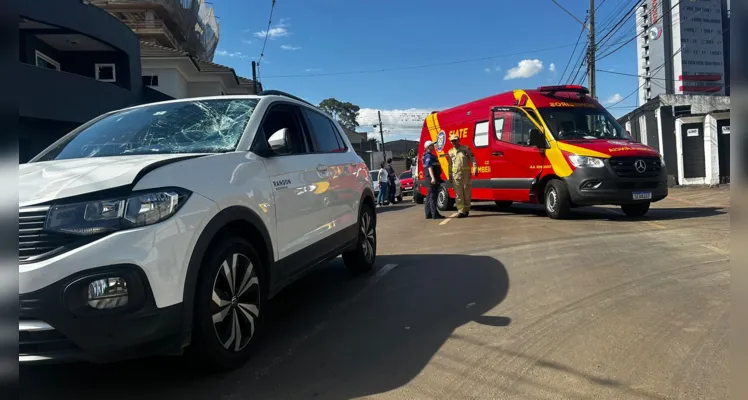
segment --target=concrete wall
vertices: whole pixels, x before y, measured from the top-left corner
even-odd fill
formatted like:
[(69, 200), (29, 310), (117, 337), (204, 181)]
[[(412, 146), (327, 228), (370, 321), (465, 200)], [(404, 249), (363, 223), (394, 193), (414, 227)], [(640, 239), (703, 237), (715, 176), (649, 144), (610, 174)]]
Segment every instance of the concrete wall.
[(143, 71), (143, 76), (155, 75), (158, 76), (159, 83), (158, 86), (151, 86), (151, 88), (174, 98), (184, 98), (188, 96), (188, 91), (187, 82), (177, 68), (145, 68)]

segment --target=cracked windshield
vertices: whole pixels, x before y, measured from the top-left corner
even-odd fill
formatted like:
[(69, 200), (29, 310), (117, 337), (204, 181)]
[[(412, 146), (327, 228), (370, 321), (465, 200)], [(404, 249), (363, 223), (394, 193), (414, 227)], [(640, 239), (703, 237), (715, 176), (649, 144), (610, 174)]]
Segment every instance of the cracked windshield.
[(43, 161), (95, 157), (101, 157), (148, 154), (207, 153), (220, 153), (234, 150), (257, 104), (257, 99), (238, 99), (226, 100), (214, 99), (201, 101), (192, 101), (150, 106), (119, 112), (107, 116), (67, 138), (63, 142), (52, 147), (36, 161)]
[(336, 0), (22, 0), (17, 21), (18, 98), (18, 274), (5, 279), (8, 303), (8, 332), (0, 342), (11, 358), (0, 360), (0, 377), (17, 385), (21, 399), (134, 400), (354, 399), (425, 400), (536, 400), (745, 399), (748, 393), (731, 393), (729, 357), (742, 349), (729, 346), (731, 310), (731, 167), (735, 165), (731, 127), (731, 39), (748, 37), (731, 33), (731, 0), (340, 1)]

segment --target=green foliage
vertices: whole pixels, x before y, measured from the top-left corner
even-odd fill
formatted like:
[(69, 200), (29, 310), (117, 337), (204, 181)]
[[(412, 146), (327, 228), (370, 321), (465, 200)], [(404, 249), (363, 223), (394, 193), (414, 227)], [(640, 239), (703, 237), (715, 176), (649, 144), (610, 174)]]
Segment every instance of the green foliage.
[(344, 127), (351, 130), (355, 130), (359, 125), (356, 120), (361, 107), (349, 102), (342, 102), (334, 98), (329, 98), (324, 100), (319, 104), (319, 108), (338, 121), (339, 124)]

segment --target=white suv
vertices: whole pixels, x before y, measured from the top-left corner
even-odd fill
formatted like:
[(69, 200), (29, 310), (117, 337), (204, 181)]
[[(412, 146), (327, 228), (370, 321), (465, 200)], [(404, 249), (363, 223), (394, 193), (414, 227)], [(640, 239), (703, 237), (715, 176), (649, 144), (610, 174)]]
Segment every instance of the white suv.
[(19, 233), (19, 287), (20, 291), (19, 362), (54, 361), (69, 358), (103, 362), (148, 355), (186, 353), (203, 365), (219, 370), (236, 367), (247, 359), (262, 328), (267, 301), (288, 284), (304, 275), (309, 269), (342, 254), (345, 265), (356, 273), (371, 269), (376, 257), (376, 222), (374, 193), (368, 169), (353, 149), (339, 125), (309, 103), (283, 92), (267, 91), (258, 96), (227, 96), (186, 99), (144, 105), (107, 113), (74, 130), (20, 168)]

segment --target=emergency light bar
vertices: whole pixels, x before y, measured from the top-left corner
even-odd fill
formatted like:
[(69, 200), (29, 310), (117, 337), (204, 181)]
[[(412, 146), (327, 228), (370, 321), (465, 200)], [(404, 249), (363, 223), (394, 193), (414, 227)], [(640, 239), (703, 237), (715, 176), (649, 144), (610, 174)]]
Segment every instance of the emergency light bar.
[(571, 92), (583, 94), (589, 94), (589, 90), (587, 88), (580, 85), (557, 85), (555, 86), (542, 86), (537, 88), (537, 91), (544, 92)]

